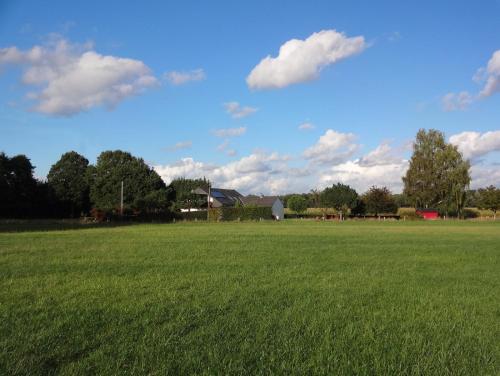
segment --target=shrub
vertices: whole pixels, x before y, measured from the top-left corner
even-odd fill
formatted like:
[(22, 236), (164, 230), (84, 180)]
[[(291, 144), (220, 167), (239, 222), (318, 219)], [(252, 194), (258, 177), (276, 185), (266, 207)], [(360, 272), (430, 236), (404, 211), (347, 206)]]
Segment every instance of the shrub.
[(187, 212), (177, 212), (175, 216), (176, 219), (183, 220), (193, 221), (196, 220), (207, 220), (207, 212), (205, 211), (191, 211)]
[(467, 208), (463, 210), (463, 218), (465, 219), (469, 219), (476, 218), (480, 216), (480, 212), (476, 209), (471, 208)]
[(415, 208), (402, 207), (404, 208), (398, 208), (397, 215), (398, 215), (402, 218), (400, 219), (415, 220), (421, 220), (423, 219), (422, 216), (418, 215), (416, 212)]
[(272, 209), (269, 207), (246, 206), (244, 207), (225, 207), (210, 209), (209, 214), (209, 221), (225, 221), (248, 220), (271, 219), (273, 218)]

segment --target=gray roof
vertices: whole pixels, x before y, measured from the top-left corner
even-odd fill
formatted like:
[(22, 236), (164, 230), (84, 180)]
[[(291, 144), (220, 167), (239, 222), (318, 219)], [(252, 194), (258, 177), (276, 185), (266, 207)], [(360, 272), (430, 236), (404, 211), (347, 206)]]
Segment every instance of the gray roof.
[[(226, 206), (235, 206), (237, 202), (241, 201), (242, 195), (235, 190), (229, 189), (216, 188), (214, 187), (210, 189), (211, 198), (218, 201), (221, 205)], [(208, 195), (208, 189), (206, 190), (203, 188), (198, 188), (192, 191), (196, 194)]]
[(245, 197), (242, 197), (241, 200), (244, 206), (245, 205), (253, 205), (263, 207), (272, 207), (276, 200), (280, 199), (279, 198), (278, 196), (249, 196)]

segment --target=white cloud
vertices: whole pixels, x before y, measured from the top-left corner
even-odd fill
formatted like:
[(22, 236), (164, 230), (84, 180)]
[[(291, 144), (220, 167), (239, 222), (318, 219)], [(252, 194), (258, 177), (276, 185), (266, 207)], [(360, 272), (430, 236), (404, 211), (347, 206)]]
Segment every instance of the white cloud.
[(170, 151), (175, 151), (184, 149), (188, 149), (192, 147), (192, 141), (180, 141), (173, 145), (168, 147), (167, 150)]
[(306, 122), (301, 124), (298, 127), (298, 129), (303, 131), (307, 131), (315, 129), (315, 125), (309, 122)]
[(402, 177), (406, 172), (408, 165), (407, 161), (402, 160), (389, 164), (362, 165), (359, 160), (352, 160), (332, 167), (330, 171), (327, 171), (321, 174), (320, 181), (323, 186), (330, 185), (339, 182), (350, 185), (360, 193), (367, 191), (372, 186), (386, 186), (395, 193), (402, 191)]
[[(211, 180), (215, 186), (231, 188), (239, 190), (243, 193), (258, 193), (275, 194), (282, 193), (291, 187), (294, 189), (293, 178), (286, 175), (288, 158), (277, 153), (269, 153), (257, 151), (252, 154), (221, 166), (196, 161), (192, 158), (185, 158), (171, 165), (159, 166), (155, 166), (155, 169), (167, 184), (175, 178), (180, 177), (194, 178), (204, 176)], [(296, 184), (295, 188), (299, 188)]]
[(397, 164), (401, 163), (401, 157), (394, 154), (392, 149), (388, 143), (382, 143), (373, 150), (366, 155), (359, 159), (359, 165), (365, 167), (369, 167), (390, 165)]
[(231, 148), (229, 148), (230, 144), (230, 140), (228, 139), (227, 139), (222, 143), (217, 146), (217, 150), (224, 153), (229, 156), (232, 157), (237, 155), (237, 151), (235, 149)]
[(281, 46), (277, 57), (267, 56), (251, 71), (246, 80), (248, 85), (251, 89), (267, 89), (282, 88), (294, 84), (312, 80), (317, 78), (322, 68), (363, 51), (367, 47), (363, 36), (349, 37), (334, 30), (324, 30), (313, 34), (304, 40), (293, 39), (286, 42)]
[(445, 95), (442, 99), (442, 105), (444, 110), (447, 111), (465, 110), (473, 101), (474, 99), (472, 95), (466, 91), (463, 91), (459, 93), (449, 93)]
[[(365, 191), (372, 185), (387, 186), (395, 192), (401, 191), (402, 187), (401, 177), (405, 173), (408, 162), (401, 157), (388, 161), (386, 157), (380, 158), (377, 165), (373, 156), (380, 153), (376, 150), (385, 149), (384, 155), (391, 154), (384, 148), (379, 147), (363, 158), (364, 160), (371, 159), (372, 163), (368, 165), (361, 163), (361, 159), (345, 161), (336, 165), (315, 165), (307, 164), (304, 160), (298, 161), (288, 156), (262, 151), (255, 151), (249, 155), (223, 165), (217, 165), (196, 161), (191, 158), (185, 158), (173, 164), (161, 166), (155, 166), (155, 170), (160, 174), (167, 184), (176, 177), (184, 177), (193, 178), (205, 176), (211, 180), (217, 186), (238, 189), (244, 194), (250, 193), (281, 194), (296, 192), (307, 192), (311, 189), (316, 188), (322, 189), (334, 183), (341, 182), (352, 185), (360, 193)], [(304, 166), (297, 166), (297, 162), (302, 163)]]
[(500, 91), (500, 50), (496, 50), (493, 54), (486, 67), (479, 68), (472, 78), (474, 82), (479, 84), (485, 82), (483, 87), (478, 95), (472, 95), (466, 91), (463, 91), (459, 93), (447, 93), (442, 99), (443, 109), (446, 111), (463, 110), (467, 108), (473, 101), (491, 96)]
[(199, 68), (194, 70), (188, 71), (172, 71), (164, 73), (163, 77), (173, 85), (181, 85), (186, 83), (191, 82), (201, 81), (206, 79), (206, 75), (203, 69)]
[(400, 155), (401, 149), (397, 154), (386, 141), (381, 144), (361, 158), (351, 160), (341, 163), (321, 172), (319, 178), (320, 186), (330, 185), (339, 182), (350, 185), (360, 193), (367, 191), (372, 186), (386, 186), (395, 193), (403, 191), (402, 176), (405, 174), (408, 167), (408, 161)]
[(92, 44), (78, 45), (72, 44), (61, 38), (52, 39), (48, 44), (43, 46), (34, 46), (31, 50), (22, 51), (15, 47), (0, 49), (0, 65), (12, 64), (25, 66), (25, 70), (22, 77), (22, 82), (26, 85), (36, 86), (34, 90), (26, 96), (36, 102), (33, 109), (38, 112), (51, 115), (70, 116), (97, 106), (104, 106), (112, 108), (128, 97), (142, 93), (145, 89), (158, 85), (158, 80), (152, 74), (150, 69), (142, 61), (100, 54), (92, 50)]
[(493, 54), (487, 65), (487, 67), (484, 74), (486, 82), (484, 87), (480, 93), (480, 97), (487, 97), (492, 95), (495, 93), (500, 91), (500, 50), (496, 50)]
[(500, 151), (500, 130), (498, 131), (492, 131), (483, 133), (472, 131), (464, 132), (454, 135), (449, 138), (450, 143), (456, 145), (466, 159), (475, 159), (495, 151)]
[(482, 188), (491, 185), (498, 187), (500, 187), (500, 165), (483, 165), (479, 164), (471, 166), (471, 188), (474, 189)]
[(306, 149), (303, 153), (303, 157), (315, 163), (326, 164), (337, 164), (346, 160), (354, 154), (358, 149), (359, 145), (354, 143), (356, 136), (351, 133), (342, 133), (329, 129), (325, 134), (321, 136), (316, 144)]
[(248, 116), (258, 111), (258, 109), (253, 107), (246, 106), (242, 106), (237, 102), (234, 101), (232, 102), (223, 103), (227, 113), (231, 115), (234, 118), (243, 118)]
[(233, 137), (240, 136), (246, 133), (247, 128), (245, 127), (240, 127), (236, 128), (224, 128), (213, 130), (212, 133), (217, 137), (225, 138), (229, 137)]

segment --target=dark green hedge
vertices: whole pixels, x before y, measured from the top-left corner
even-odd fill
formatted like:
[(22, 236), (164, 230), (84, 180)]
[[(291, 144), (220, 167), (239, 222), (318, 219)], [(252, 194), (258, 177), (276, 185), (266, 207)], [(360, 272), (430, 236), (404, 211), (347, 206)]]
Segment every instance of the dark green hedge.
[(261, 207), (248, 206), (244, 207), (226, 207), (210, 209), (209, 214), (209, 221), (223, 221), (252, 220), (269, 219), (273, 219), (272, 208), (268, 207)]
[(180, 212), (176, 213), (176, 219), (181, 220), (193, 221), (196, 220), (207, 220), (207, 212), (205, 211), (193, 211), (189, 212)]

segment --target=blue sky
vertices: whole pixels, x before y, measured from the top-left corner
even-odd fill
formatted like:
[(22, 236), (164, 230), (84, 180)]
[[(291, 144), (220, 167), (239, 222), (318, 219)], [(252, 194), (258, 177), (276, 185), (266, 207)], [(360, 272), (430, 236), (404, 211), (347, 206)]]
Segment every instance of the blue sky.
[[(419, 128), (438, 128), (472, 160), (473, 186), (500, 183), (500, 51), (500, 1), (435, 1), (406, 2), (396, 1), (306, 2), (276, 1), (228, 2), (188, 1), (151, 4), (132, 2), (0, 1), (0, 149), (9, 155), (28, 154), (36, 168), (36, 175), (43, 178), (61, 154), (72, 149), (86, 156), (93, 164), (102, 150), (122, 149), (144, 158), (167, 182), (175, 176), (207, 176), (217, 185), (240, 189), (246, 193), (282, 193), (320, 188), (340, 180), (362, 191), (372, 185), (386, 185), (398, 192), (410, 153), (409, 144)], [(293, 53), (279, 55), (281, 46)]]

